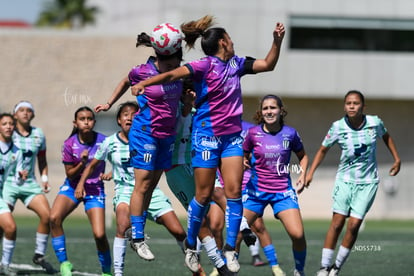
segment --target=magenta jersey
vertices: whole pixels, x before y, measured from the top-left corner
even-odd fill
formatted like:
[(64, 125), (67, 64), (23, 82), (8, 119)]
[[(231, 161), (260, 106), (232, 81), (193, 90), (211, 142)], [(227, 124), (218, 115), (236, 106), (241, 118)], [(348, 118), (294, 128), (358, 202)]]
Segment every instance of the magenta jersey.
[(288, 188), (291, 188), (290, 173), (291, 166), (290, 162), (291, 152), (298, 152), (303, 149), (303, 145), (300, 136), (294, 128), (284, 125), (280, 131), (275, 134), (271, 134), (264, 131), (262, 125), (258, 125), (249, 129), (243, 145), (243, 151), (252, 153), (251, 160), (251, 178), (247, 185), (249, 188), (264, 192), (275, 193), (286, 192)]
[[(75, 134), (70, 137), (64, 142), (62, 150), (62, 162), (66, 165), (75, 165), (81, 162), (81, 153), (85, 150), (89, 151), (88, 163), (93, 159), (96, 152), (106, 137), (102, 134), (95, 132), (95, 141), (90, 144), (84, 144), (80, 142), (77, 134)], [(85, 191), (87, 195), (99, 195), (103, 193), (103, 181), (99, 179), (100, 174), (105, 172), (105, 162), (100, 162), (85, 183)], [(72, 188), (76, 189), (76, 187), (80, 179), (80, 175), (73, 179), (66, 178)]]
[(241, 116), (243, 111), (240, 80), (242, 76), (251, 72), (251, 68), (246, 67), (246, 62), (247, 58), (242, 58), (234, 55), (230, 60), (224, 61), (217, 57), (213, 56), (207, 56), (195, 61), (190, 62), (184, 65), (190, 70), (196, 93), (196, 112), (193, 118), (193, 130), (207, 136), (217, 136), (233, 134), (241, 131)]
[[(137, 101), (139, 106), (139, 110), (134, 118), (134, 123), (141, 131), (150, 133), (153, 136), (157, 138), (164, 138), (175, 134), (175, 128), (179, 101), (183, 90), (181, 81), (175, 81), (160, 85), (154, 85), (146, 87), (144, 94), (137, 96)], [(128, 75), (131, 86), (149, 78), (160, 74), (155, 65), (155, 57), (150, 57), (146, 63), (133, 68)]]

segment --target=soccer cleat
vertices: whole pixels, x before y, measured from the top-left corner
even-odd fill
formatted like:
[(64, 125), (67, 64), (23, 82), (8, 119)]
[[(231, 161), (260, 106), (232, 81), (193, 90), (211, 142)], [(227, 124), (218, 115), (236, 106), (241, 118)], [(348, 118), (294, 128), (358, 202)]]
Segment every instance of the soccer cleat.
[(72, 272), (73, 266), (69, 261), (65, 261), (61, 263), (60, 268), (60, 272), (61, 276), (72, 276)]
[(230, 246), (226, 244), (224, 248), (224, 250), (223, 254), (226, 260), (226, 264), (228, 269), (232, 272), (233, 272), (237, 273), (240, 269), (240, 265), (238, 261), (238, 255), (235, 250), (230, 247)]
[[(217, 268), (217, 271), (219, 273), (215, 275), (224, 276), (236, 276), (238, 275), (237, 272), (232, 272), (228, 269), (226, 265), (221, 266), (223, 267)], [(211, 274), (209, 275), (211, 276)]]
[(185, 259), (185, 265), (194, 273), (198, 272), (200, 267), (199, 258), (197, 250), (188, 247), (187, 241), (185, 238), (183, 245), (184, 245)]
[(327, 267), (321, 267), (319, 271), (318, 271), (316, 275), (319, 276), (329, 276), (329, 268)]
[(155, 259), (155, 257), (149, 248), (150, 247), (146, 244), (145, 240), (137, 242), (131, 241), (130, 244), (132, 249), (137, 253), (139, 257), (147, 261), (151, 261)]
[(0, 275), (11, 276), (16, 276), (17, 274), (18, 273), (14, 271), (14, 270), (9, 267), (9, 265), (4, 265), (0, 264)]
[(102, 276), (112, 276), (112, 274), (110, 273), (102, 273)]
[(260, 257), (260, 255), (256, 255), (252, 256), (252, 265), (255, 266), (261, 266), (265, 265), (265, 262), (262, 261)]
[(335, 264), (330, 268), (328, 276), (335, 276), (339, 275), (339, 272), (340, 268), (338, 268)]
[(305, 275), (304, 271), (300, 271), (296, 269), (295, 269), (293, 273), (294, 276), (305, 276)]
[(274, 265), (271, 267), (272, 269), (273, 276), (286, 276), (285, 272), (281, 269), (279, 265)]
[(54, 269), (52, 265), (45, 260), (44, 256), (39, 254), (35, 254), (32, 260), (34, 264), (40, 265), (46, 272), (48, 274), (54, 274), (58, 272), (56, 269)]
[(246, 228), (241, 231), (242, 235), (242, 237), (244, 241), (247, 246), (250, 246), (255, 244), (257, 238), (251, 230), (252, 229)]

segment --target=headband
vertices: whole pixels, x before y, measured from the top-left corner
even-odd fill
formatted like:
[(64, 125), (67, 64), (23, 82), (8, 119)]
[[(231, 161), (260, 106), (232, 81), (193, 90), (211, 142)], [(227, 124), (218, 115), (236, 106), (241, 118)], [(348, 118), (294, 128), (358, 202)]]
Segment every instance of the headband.
[(14, 109), (14, 113), (15, 113), (20, 109), (18, 108), (25, 107), (30, 108), (33, 112), (34, 114), (34, 109), (32, 104), (26, 101), (22, 101), (20, 102), (16, 105)]

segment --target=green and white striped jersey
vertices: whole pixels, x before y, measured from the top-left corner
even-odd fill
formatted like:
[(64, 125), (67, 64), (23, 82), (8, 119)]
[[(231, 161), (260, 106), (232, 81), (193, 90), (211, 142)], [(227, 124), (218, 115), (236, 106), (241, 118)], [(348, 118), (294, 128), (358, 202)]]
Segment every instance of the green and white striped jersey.
[(94, 158), (98, 160), (108, 160), (112, 165), (112, 169), (113, 179), (115, 183), (115, 190), (119, 189), (121, 185), (122, 186), (128, 185), (132, 187), (135, 185), (134, 173), (134, 169), (130, 164), (130, 158), (129, 145), (123, 141), (119, 138), (119, 133), (115, 133), (104, 140), (95, 154)]
[(336, 177), (336, 179), (345, 182), (351, 182), (357, 184), (379, 183), (379, 179), (377, 167), (376, 154), (376, 139), (382, 137), (387, 131), (382, 121), (379, 117), (366, 114), (363, 125), (360, 129), (355, 129), (351, 127), (346, 116), (343, 118), (333, 123), (322, 143), (323, 146), (328, 147), (338, 144), (342, 151)]
[[(15, 130), (12, 137), (14, 144), (22, 151), (23, 159), (23, 169), (28, 171), (28, 176), (25, 182), (28, 185), (36, 181), (35, 173), (36, 161), (39, 152), (46, 150), (46, 143), (45, 136), (43, 132), (40, 128), (32, 127), (32, 128), (28, 136), (23, 136)], [(16, 185), (15, 179), (8, 177), (5, 185)]]
[(0, 150), (0, 197), (2, 197), (3, 184), (6, 180), (6, 178), (10, 178), (13, 182), (19, 182), (19, 176), (18, 172), (23, 171), (23, 158), (22, 153), (12, 142), (9, 148), (5, 153)]
[(174, 146), (174, 150), (172, 156), (172, 166), (176, 165), (191, 164), (191, 134), (192, 118), (195, 110), (194, 107), (192, 111), (188, 116), (184, 117), (180, 115), (177, 120), (176, 131), (176, 140)]

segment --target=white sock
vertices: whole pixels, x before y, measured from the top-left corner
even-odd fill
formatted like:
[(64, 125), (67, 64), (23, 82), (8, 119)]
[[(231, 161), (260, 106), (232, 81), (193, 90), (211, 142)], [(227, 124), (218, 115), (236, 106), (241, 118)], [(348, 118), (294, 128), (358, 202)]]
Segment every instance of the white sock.
[(39, 254), (44, 256), (47, 248), (48, 239), (49, 235), (48, 234), (44, 234), (42, 233), (36, 232), (36, 241), (35, 254)]
[(331, 262), (334, 254), (334, 250), (332, 249), (327, 248), (323, 248), (322, 251), (321, 267), (324, 267), (329, 268), (331, 266)]
[(348, 257), (350, 253), (350, 249), (346, 248), (342, 246), (340, 246), (340, 247), (337, 254), (335, 263), (336, 267), (340, 268), (345, 262)]
[(116, 237), (114, 238), (113, 247), (113, 254), (114, 270), (114, 274), (123, 274), (124, 266), (124, 262), (126, 250), (127, 238), (122, 238)]
[(202, 244), (206, 252), (209, 259), (214, 266), (218, 268), (223, 266), (224, 265), (224, 261), (221, 256), (217, 247), (217, 245), (214, 238), (207, 236), (202, 240)]
[(260, 245), (259, 239), (258, 239), (256, 235), (256, 240), (255, 244), (249, 246), (249, 249), (252, 257), (253, 256), (259, 255)]
[(248, 229), (250, 229), (249, 224), (248, 226), (247, 220), (243, 215), (242, 218), (240, 225), (240, 231), (242, 231), (247, 228)]
[(9, 240), (4, 237), (3, 236), (2, 251), (2, 257), (1, 264), (6, 266), (10, 265), (14, 250), (16, 242), (15, 240)]
[(198, 237), (197, 236), (196, 249), (198, 253), (199, 255), (202, 249), (202, 243)]

